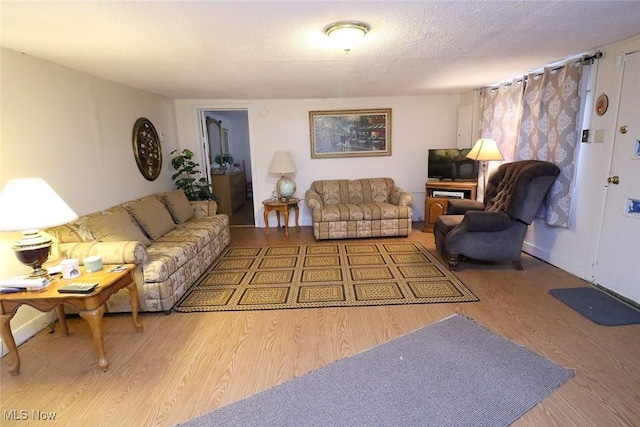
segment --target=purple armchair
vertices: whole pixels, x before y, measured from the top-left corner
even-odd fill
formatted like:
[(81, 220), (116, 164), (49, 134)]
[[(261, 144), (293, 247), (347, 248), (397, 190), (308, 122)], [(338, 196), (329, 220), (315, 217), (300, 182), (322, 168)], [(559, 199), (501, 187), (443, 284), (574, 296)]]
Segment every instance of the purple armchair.
[(503, 164), (490, 176), (485, 191), (485, 203), (468, 200), (451, 200), (448, 205), (447, 214), (439, 217), (434, 228), (436, 246), (439, 252), (445, 256), (451, 270), (456, 268), (461, 255), (469, 258), (488, 261), (511, 261), (516, 269), (521, 270), (521, 251), (527, 227), (532, 221), (547, 193), (560, 171), (556, 165), (545, 161), (527, 160)]

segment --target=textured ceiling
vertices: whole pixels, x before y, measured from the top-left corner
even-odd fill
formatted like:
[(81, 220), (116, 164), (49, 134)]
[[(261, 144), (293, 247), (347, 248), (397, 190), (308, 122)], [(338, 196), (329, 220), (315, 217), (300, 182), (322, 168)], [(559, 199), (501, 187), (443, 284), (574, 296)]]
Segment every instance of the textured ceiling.
[[(145, 1), (129, 2), (113, 1), (73, 2), (1, 1), (1, 46), (138, 88), (174, 98), (259, 99), (326, 98), (458, 93), (508, 79), (552, 62), (640, 34), (640, 1), (339, 1), (197, 1)], [(322, 29), (338, 20), (356, 20), (368, 23), (372, 30), (348, 55), (331, 44)]]

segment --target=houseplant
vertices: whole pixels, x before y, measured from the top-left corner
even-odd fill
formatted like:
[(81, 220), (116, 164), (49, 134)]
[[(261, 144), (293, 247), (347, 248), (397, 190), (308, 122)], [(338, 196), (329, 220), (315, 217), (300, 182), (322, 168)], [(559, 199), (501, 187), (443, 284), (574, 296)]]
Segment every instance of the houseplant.
[(216, 169), (217, 173), (227, 173), (231, 170), (233, 162), (233, 158), (231, 154), (227, 153), (223, 154), (219, 154), (214, 157), (214, 162), (220, 167)]
[(172, 166), (176, 172), (172, 175), (172, 179), (178, 189), (182, 189), (189, 200), (212, 200), (219, 201), (217, 197), (213, 194), (211, 185), (205, 177), (198, 178), (201, 172), (198, 170), (199, 164), (193, 161), (194, 153), (186, 148), (181, 151), (175, 150), (170, 153), (174, 156), (171, 161)]

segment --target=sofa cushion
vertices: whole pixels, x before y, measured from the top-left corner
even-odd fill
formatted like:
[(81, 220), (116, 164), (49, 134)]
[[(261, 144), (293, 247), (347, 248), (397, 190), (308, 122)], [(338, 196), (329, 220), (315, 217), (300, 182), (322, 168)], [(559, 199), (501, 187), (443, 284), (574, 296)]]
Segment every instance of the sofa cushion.
[(359, 205), (363, 213), (364, 220), (385, 220), (390, 219), (409, 218), (410, 216), (408, 206), (397, 206), (387, 203), (365, 203)]
[(194, 210), (186, 196), (183, 190), (174, 190), (176, 191), (169, 192), (165, 194), (165, 201), (171, 215), (176, 224), (181, 224), (189, 220), (195, 216)]
[(327, 205), (342, 203), (346, 203), (348, 200), (348, 195), (347, 180), (321, 180), (319, 181), (314, 181), (311, 188), (319, 194), (324, 204)]
[(219, 216), (200, 218), (195, 218), (183, 224), (180, 224), (173, 230), (159, 238), (156, 242), (177, 242), (188, 241), (197, 245), (197, 249), (200, 250), (210, 244), (212, 240), (227, 228), (229, 223), (225, 221), (226, 216), (219, 215)]
[(77, 222), (70, 223), (48, 229), (47, 232), (54, 236), (58, 241), (60, 243), (85, 242), (97, 241), (96, 237), (86, 224)]
[(311, 186), (312, 190), (319, 194), (324, 205), (347, 203), (357, 204), (364, 203), (384, 203), (389, 202), (389, 197), (394, 185), (394, 181), (390, 178), (370, 178), (368, 179), (346, 180), (326, 180), (314, 181)]
[(153, 241), (157, 239), (175, 228), (175, 224), (169, 212), (163, 204), (156, 197), (146, 197), (130, 205), (129, 208), (134, 218), (146, 233)]
[(195, 259), (198, 252), (196, 245), (191, 242), (184, 241), (182, 242), (154, 242), (147, 248), (148, 252), (148, 260), (143, 267), (145, 282), (162, 282), (166, 280), (181, 267), (191, 260)]
[(123, 212), (116, 213), (108, 213), (97, 215), (87, 219), (87, 224), (92, 230), (99, 241), (110, 242), (139, 241), (146, 246), (150, 244), (149, 240), (136, 225), (131, 216)]
[(373, 178), (371, 179), (363, 179), (352, 182), (352, 185), (359, 184), (362, 194), (359, 198), (365, 203), (388, 203), (389, 191), (388, 181), (391, 179), (385, 178)]
[(320, 209), (316, 209), (312, 212), (313, 220), (322, 222), (343, 221), (358, 221), (364, 219), (364, 214), (360, 205), (354, 204), (341, 203), (339, 204), (329, 204), (324, 206)]
[(181, 224), (173, 230), (159, 238), (156, 242), (161, 243), (173, 242), (178, 243), (186, 241), (193, 243), (196, 246), (197, 250), (200, 250), (210, 243), (213, 238), (214, 233), (211, 229), (193, 227), (190, 221), (189, 223)]

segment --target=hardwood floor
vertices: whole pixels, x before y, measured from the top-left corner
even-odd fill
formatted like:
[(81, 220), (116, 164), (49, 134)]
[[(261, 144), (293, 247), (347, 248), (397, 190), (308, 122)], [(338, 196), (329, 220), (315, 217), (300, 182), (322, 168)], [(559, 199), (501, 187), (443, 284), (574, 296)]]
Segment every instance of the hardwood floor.
[(242, 206), (230, 216), (230, 227), (254, 227), (255, 223), (254, 212), (253, 213), (254, 206), (254, 202), (252, 198), (248, 198)]
[[(524, 256), (524, 271), (514, 271), (510, 263), (492, 264), (461, 262), (457, 275), (481, 300), (476, 303), (291, 310), (227, 313), (141, 313), (144, 333), (135, 333), (129, 315), (107, 315), (104, 319), (105, 345), (111, 368), (105, 373), (98, 370), (89, 325), (78, 317), (69, 318), (70, 336), (44, 331), (21, 346), (21, 374), (11, 377), (5, 358), (1, 366), (0, 398), (2, 410), (0, 425), (97, 426), (170, 426), (306, 373), (337, 360), (360, 352), (456, 313), (467, 315), (491, 330), (561, 365), (575, 369), (576, 375), (516, 422), (515, 426), (640, 426), (640, 325), (605, 327), (590, 322), (548, 294), (549, 288), (587, 286), (586, 282), (532, 257)], [(274, 230), (265, 238), (264, 229), (232, 228), (232, 245), (302, 244), (315, 242), (309, 227), (290, 228), (290, 239), (284, 239), (284, 230)], [(416, 224), (410, 237), (434, 251), (433, 235), (422, 233), (422, 224)], [(55, 414), (55, 420), (44, 423), (36, 418), (38, 414)], [(28, 420), (15, 420), (24, 415)]]

